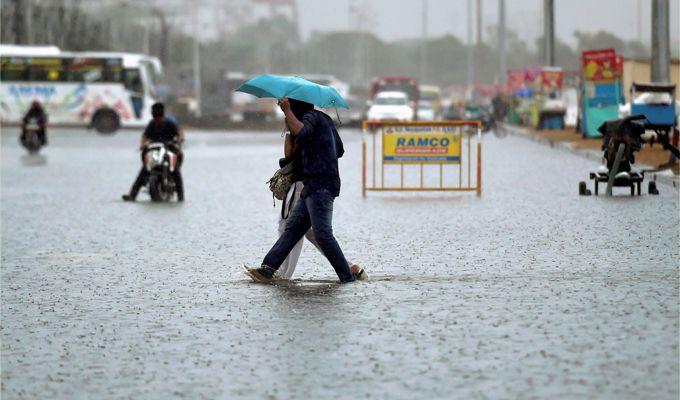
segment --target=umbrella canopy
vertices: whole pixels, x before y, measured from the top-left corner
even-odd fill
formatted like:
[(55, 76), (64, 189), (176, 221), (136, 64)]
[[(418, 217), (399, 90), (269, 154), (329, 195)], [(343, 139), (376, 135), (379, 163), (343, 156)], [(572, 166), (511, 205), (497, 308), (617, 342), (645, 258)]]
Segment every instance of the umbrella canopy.
[(332, 107), (350, 108), (334, 88), (328, 86), (320, 85), (296, 76), (285, 76), (269, 74), (264, 74), (248, 80), (235, 90), (250, 94), (260, 98), (272, 98), (281, 99), (285, 97), (313, 104), (321, 108)]

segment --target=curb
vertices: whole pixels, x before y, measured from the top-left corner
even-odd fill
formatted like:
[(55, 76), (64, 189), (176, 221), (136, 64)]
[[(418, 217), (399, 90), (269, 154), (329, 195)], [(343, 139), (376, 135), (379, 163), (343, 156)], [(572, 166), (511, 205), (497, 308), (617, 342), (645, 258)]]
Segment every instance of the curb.
[[(499, 126), (511, 135), (520, 137), (557, 149), (578, 155), (591, 161), (601, 162), (602, 158), (602, 153), (598, 151), (586, 149), (586, 150), (577, 149), (567, 142), (559, 141), (536, 136), (531, 134), (524, 128), (512, 125), (504, 124), (499, 124)], [(648, 174), (653, 181), (670, 185), (677, 189), (680, 189), (680, 176), (672, 176), (653, 173)], [(638, 164), (643, 168), (654, 168), (645, 164)]]

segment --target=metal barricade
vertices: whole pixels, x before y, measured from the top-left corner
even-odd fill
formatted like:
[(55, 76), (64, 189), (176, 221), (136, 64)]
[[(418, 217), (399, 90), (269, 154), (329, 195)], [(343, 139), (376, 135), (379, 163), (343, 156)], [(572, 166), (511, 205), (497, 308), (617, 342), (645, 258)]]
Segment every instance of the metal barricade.
[[(482, 180), (482, 158), (481, 121), (415, 122), (398, 122), (362, 121), (362, 196), (366, 196), (366, 191), (474, 191), (481, 196)], [(405, 173), (413, 172), (414, 165), (420, 182), (415, 184), (405, 182)], [(425, 175), (433, 166), (439, 170), (438, 182), (434, 182)], [(395, 182), (395, 166), (398, 167), (399, 183)], [(368, 141), (371, 149), (367, 152)], [(378, 145), (381, 149), (379, 158)]]

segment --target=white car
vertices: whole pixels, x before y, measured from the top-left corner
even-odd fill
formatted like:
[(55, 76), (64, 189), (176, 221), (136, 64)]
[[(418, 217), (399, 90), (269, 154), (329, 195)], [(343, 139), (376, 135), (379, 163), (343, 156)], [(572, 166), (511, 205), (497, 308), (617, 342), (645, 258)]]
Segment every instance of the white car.
[(409, 122), (414, 120), (414, 112), (413, 108), (409, 106), (409, 100), (407, 95), (403, 92), (389, 91), (384, 92), (379, 92), (375, 97), (373, 102), (368, 111), (367, 116), (369, 120), (380, 121), (388, 121)]
[(435, 111), (431, 102), (424, 101), (420, 101), (418, 107), (417, 115), (419, 121), (436, 121), (437, 117)]

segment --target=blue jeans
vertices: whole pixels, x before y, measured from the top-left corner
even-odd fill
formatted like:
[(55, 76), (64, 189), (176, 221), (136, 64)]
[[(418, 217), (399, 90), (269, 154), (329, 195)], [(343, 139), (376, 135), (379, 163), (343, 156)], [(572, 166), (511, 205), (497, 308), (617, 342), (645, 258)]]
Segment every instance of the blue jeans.
[(332, 232), (332, 215), (334, 198), (327, 189), (319, 189), (297, 202), (290, 214), (284, 232), (263, 260), (262, 265), (278, 270), (281, 265), (290, 252), (311, 226), (320, 248), (335, 270), (342, 283), (349, 282), (356, 280), (350, 270), (347, 262)]

